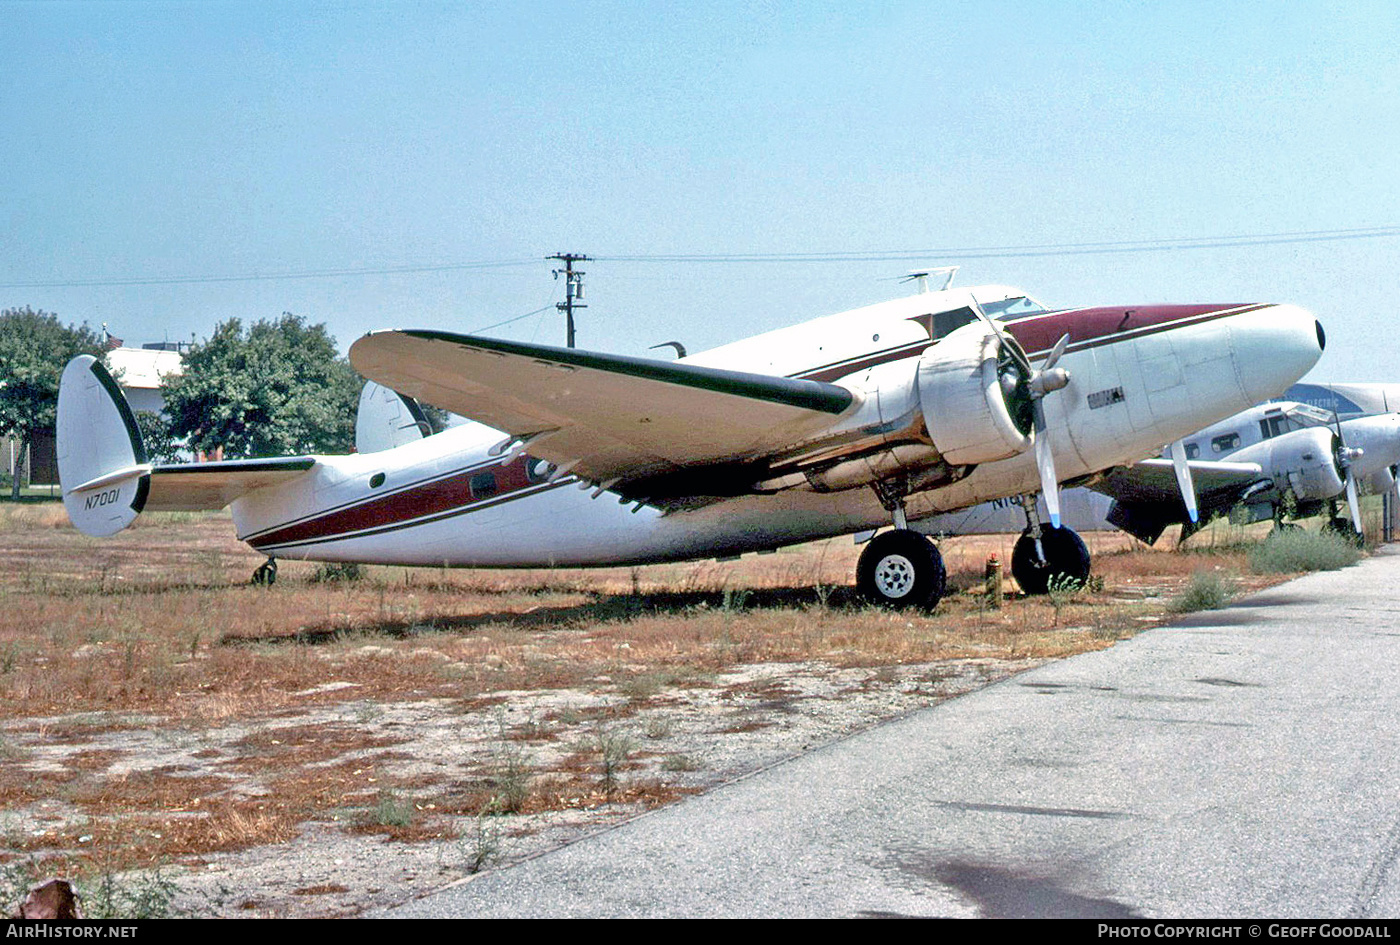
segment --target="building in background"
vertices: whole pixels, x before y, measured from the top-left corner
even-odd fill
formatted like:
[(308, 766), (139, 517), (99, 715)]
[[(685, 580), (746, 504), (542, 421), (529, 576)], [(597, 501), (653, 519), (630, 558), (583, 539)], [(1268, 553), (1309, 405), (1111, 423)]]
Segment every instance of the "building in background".
[[(105, 356), (105, 362), (135, 412), (162, 413), (164, 403), (161, 388), (165, 377), (181, 373), (183, 369), (182, 351), (189, 346), (182, 343), (161, 342), (136, 348), (118, 346), (110, 347)], [(26, 451), (21, 452), (18, 441), (8, 437), (2, 439), (5, 468), (12, 477), (18, 474), (22, 483), (33, 486), (58, 486), (58, 474), (54, 431), (48, 430), (36, 434)], [(121, 342), (108, 334), (109, 342)]]

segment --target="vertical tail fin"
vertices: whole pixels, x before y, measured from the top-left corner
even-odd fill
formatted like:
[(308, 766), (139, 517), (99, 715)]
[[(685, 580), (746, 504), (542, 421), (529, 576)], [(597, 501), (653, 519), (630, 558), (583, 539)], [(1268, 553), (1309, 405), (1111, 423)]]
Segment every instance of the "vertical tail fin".
[(382, 451), (420, 440), (435, 432), (419, 404), (413, 398), (371, 381), (365, 384), (359, 402), (355, 431), (356, 453), (368, 453)]
[(61, 378), (57, 412), (57, 448), (60, 480), (65, 507), (74, 526), (92, 536), (112, 535), (130, 525), (145, 506), (151, 471), (135, 417), (115, 380), (98, 359), (85, 354), (70, 361)]

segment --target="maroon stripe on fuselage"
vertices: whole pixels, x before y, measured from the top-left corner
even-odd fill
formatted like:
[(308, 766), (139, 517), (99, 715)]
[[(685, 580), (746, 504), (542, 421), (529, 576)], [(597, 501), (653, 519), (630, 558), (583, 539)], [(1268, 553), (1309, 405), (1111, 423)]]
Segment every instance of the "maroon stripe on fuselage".
[[(407, 520), (427, 517), (460, 508), (473, 502), (502, 496), (539, 484), (530, 481), (527, 471), (528, 456), (520, 455), (509, 461), (483, 466), (479, 465), (424, 484), (341, 508), (331, 512), (247, 537), (249, 544), (256, 548), (286, 545), (378, 528)], [(495, 490), (474, 496), (471, 489), (472, 480), (487, 473), (495, 477)]]
[(1194, 323), (1260, 309), (1267, 305), (1246, 303), (1224, 304), (1207, 304), (1092, 308), (1050, 313), (1002, 323), (1031, 357), (1048, 352), (1062, 335), (1069, 334), (1069, 350), (1100, 345), (1178, 327), (1185, 323)]
[[(1130, 339), (1194, 323), (1266, 308), (1266, 304), (1237, 303), (1223, 304), (1209, 304), (1090, 308), (1057, 311), (1001, 323), (1032, 358), (1047, 354), (1062, 335), (1069, 333), (1070, 339), (1067, 349), (1071, 351)], [(834, 364), (791, 375), (796, 378), (831, 382), (877, 365), (921, 355), (938, 341), (903, 345)]]
[(893, 348), (829, 365), (791, 376), (797, 379), (830, 382), (867, 368), (899, 359), (918, 355), (931, 346), (934, 342), (924, 341)]

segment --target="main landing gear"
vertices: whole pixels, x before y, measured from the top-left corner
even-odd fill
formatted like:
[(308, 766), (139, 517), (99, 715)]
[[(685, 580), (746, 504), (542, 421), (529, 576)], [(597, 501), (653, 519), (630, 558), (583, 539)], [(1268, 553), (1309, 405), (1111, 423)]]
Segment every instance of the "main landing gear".
[(876, 491), (893, 514), (895, 529), (876, 536), (866, 546), (859, 559), (857, 569), (857, 590), (864, 599), (876, 605), (899, 609), (914, 607), (932, 609), (945, 593), (946, 572), (940, 552), (926, 536), (908, 528), (902, 498), (888, 496)]
[(266, 562), (255, 569), (251, 579), (251, 584), (262, 586), (270, 586), (275, 583), (277, 574), (277, 563), (275, 558), (269, 557)]
[(862, 597), (874, 604), (900, 609), (910, 607), (933, 608), (945, 593), (946, 573), (940, 552), (926, 536), (906, 528), (898, 528), (876, 536), (869, 542), (859, 558), (857, 570), (857, 588)]
[(1358, 548), (1363, 548), (1365, 542), (1364, 535), (1358, 531), (1352, 520), (1341, 512), (1337, 500), (1333, 499), (1328, 502), (1328, 519), (1323, 525), (1321, 530), (1325, 534), (1332, 534), (1346, 542)]
[(1024, 593), (1033, 595), (1044, 594), (1054, 585), (1074, 583), (1081, 586), (1086, 583), (1090, 574), (1091, 562), (1089, 551), (1077, 533), (1067, 527), (1041, 524), (1035, 505), (1035, 496), (1024, 496), (1020, 501), (1027, 517), (1028, 525), (1014, 547), (1011, 564), (1012, 574)]

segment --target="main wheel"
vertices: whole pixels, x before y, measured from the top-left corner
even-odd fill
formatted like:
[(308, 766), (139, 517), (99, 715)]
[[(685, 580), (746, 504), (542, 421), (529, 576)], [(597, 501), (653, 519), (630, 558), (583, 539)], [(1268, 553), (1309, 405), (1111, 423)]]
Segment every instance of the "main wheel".
[(877, 536), (869, 542), (859, 559), (857, 571), (857, 588), (862, 597), (874, 604), (896, 608), (915, 607), (933, 607), (945, 593), (946, 573), (939, 551), (926, 536), (908, 529), (898, 529)]
[(1035, 542), (1028, 529), (1020, 536), (1013, 550), (1011, 568), (1014, 578), (1025, 594), (1045, 594), (1053, 582), (1075, 581), (1082, 585), (1089, 578), (1091, 562), (1089, 551), (1077, 533), (1067, 527), (1041, 526), (1041, 545), (1046, 560), (1040, 561), (1036, 553)]

